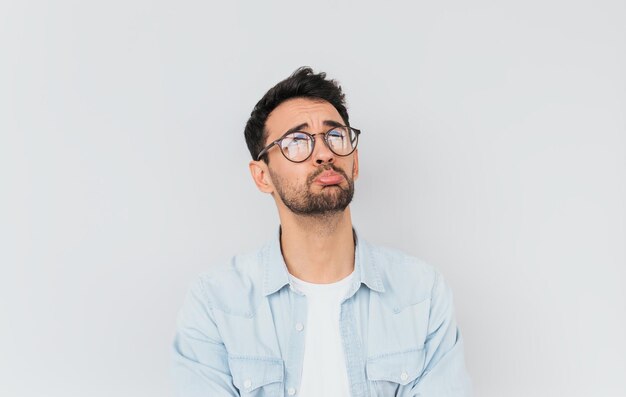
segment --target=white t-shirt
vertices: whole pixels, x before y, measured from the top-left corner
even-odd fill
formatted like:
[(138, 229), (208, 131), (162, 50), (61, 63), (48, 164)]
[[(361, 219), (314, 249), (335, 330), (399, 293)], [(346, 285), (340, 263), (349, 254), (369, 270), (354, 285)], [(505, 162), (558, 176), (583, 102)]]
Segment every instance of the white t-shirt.
[(296, 395), (303, 397), (318, 397), (322, 396), (345, 397), (350, 396), (348, 379), (344, 353), (339, 328), (340, 304), (346, 296), (350, 287), (354, 272), (338, 282), (327, 284), (316, 284), (304, 281), (290, 275), (292, 285), (307, 297), (307, 322), (304, 326), (305, 336), (305, 349), (300, 389)]

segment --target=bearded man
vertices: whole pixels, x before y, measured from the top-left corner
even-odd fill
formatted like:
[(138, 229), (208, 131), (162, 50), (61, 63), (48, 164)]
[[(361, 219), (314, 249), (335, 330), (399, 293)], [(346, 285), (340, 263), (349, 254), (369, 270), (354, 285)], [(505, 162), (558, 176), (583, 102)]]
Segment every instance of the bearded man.
[(173, 346), (173, 374), (178, 396), (300, 396), (304, 397), (381, 396), (470, 396), (471, 383), (464, 364), (463, 340), (455, 322), (452, 293), (439, 272), (429, 264), (399, 251), (370, 244), (353, 229), (349, 206), (359, 172), (357, 147), (361, 131), (350, 125), (344, 94), (338, 83), (304, 66), (270, 89), (255, 106), (245, 128), (245, 137), (252, 159), (249, 164), (252, 179), (260, 191), (271, 195), (275, 201), (280, 221), (276, 234), (258, 251), (241, 255), (202, 274), (192, 283), (178, 317), (176, 334)]

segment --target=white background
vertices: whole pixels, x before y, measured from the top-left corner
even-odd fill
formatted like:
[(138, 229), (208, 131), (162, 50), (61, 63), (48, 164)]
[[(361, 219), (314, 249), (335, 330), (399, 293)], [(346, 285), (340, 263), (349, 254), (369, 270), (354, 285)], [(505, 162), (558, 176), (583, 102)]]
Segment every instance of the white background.
[(363, 131), (360, 147), (361, 173), (352, 207), (354, 224), (366, 240), (407, 251), (439, 267), (454, 289), (458, 322), (466, 341), (466, 358), (477, 396), (626, 396), (626, 4), (622, 1), (455, 1), (366, 3), (359, 1), (316, 2), (102, 1), (1, 1), (0, 16), (0, 396), (169, 396), (169, 357), (176, 313), (192, 278), (211, 265), (260, 246), (277, 229), (278, 219), (272, 199), (256, 190), (249, 175), (243, 128), (253, 106), (266, 90), (304, 64), (339, 80), (346, 92), (352, 124)]

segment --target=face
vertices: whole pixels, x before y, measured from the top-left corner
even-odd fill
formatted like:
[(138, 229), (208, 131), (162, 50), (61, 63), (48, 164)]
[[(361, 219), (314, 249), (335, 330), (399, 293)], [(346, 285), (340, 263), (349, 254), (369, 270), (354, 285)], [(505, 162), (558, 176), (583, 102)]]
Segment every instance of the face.
[[(326, 146), (322, 135), (315, 135), (315, 147), (310, 157), (302, 163), (296, 163), (286, 160), (277, 144), (268, 151), (269, 165), (261, 161), (251, 161), (250, 168), (254, 179), (260, 190), (273, 195), (279, 208), (283, 207), (295, 214), (307, 216), (324, 216), (344, 211), (351, 201), (354, 191), (354, 181), (358, 175), (358, 154), (356, 150), (348, 156), (337, 156)], [(270, 143), (279, 138), (287, 131), (295, 127), (311, 134), (324, 133), (332, 127), (332, 123), (343, 124), (343, 120), (335, 108), (330, 103), (303, 98), (296, 98), (284, 102), (274, 109), (266, 121), (267, 138), (265, 144)]]

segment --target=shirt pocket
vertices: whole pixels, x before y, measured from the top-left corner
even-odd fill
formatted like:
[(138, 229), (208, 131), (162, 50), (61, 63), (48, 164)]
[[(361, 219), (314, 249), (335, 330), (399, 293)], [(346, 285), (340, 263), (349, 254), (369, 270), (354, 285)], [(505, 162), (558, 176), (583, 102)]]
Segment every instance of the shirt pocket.
[(368, 359), (366, 365), (366, 372), (370, 387), (371, 397), (378, 397), (401, 396), (407, 391), (405, 386), (415, 381), (422, 373), (424, 368), (425, 354), (425, 350), (420, 348), (380, 355)]
[(283, 396), (283, 387), (284, 365), (283, 360), (279, 359), (263, 357), (239, 356), (229, 356), (228, 361), (235, 387), (240, 390), (240, 396), (251, 397), (274, 397)]

